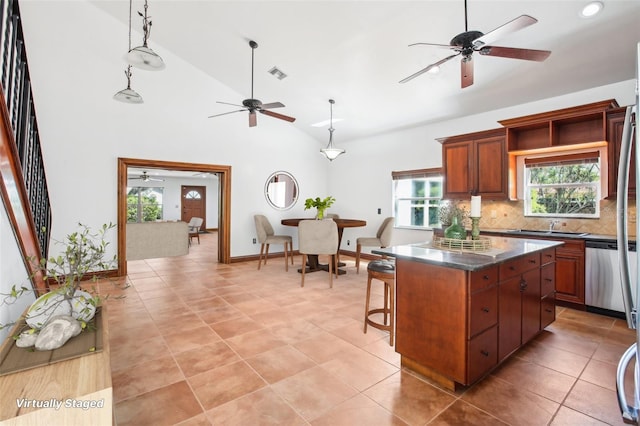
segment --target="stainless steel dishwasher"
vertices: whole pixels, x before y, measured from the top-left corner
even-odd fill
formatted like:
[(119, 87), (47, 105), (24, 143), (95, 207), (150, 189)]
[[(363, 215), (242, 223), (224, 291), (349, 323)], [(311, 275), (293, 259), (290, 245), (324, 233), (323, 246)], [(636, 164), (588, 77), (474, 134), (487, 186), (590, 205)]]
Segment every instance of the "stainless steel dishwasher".
[[(616, 241), (586, 240), (585, 275), (585, 301), (588, 311), (621, 318), (625, 318), (621, 283), (618, 246)], [(637, 262), (629, 262), (631, 269), (631, 283), (636, 283), (637, 269)], [(636, 252), (636, 242), (629, 241), (629, 253)]]

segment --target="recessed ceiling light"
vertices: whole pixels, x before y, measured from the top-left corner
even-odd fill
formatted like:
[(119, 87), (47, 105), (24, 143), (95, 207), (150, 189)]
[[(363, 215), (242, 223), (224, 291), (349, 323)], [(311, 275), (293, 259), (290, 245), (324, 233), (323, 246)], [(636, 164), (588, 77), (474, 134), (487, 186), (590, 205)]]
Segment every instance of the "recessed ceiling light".
[(581, 10), (580, 15), (585, 18), (589, 18), (594, 16), (600, 12), (604, 7), (604, 4), (600, 1), (594, 1), (589, 3)]
[[(329, 124), (330, 124), (331, 119), (329, 119), (316, 123), (310, 125), (313, 127), (324, 127)], [(343, 119), (339, 118), (333, 118), (333, 123), (343, 121)]]

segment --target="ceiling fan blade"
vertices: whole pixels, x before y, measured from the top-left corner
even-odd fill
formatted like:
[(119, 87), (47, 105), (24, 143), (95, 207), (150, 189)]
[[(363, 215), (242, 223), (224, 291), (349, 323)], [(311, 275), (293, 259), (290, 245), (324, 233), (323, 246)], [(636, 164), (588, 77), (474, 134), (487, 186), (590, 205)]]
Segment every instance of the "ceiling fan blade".
[(277, 113), (267, 110), (260, 110), (261, 113), (269, 116), (283, 120), (290, 122), (294, 122), (296, 119), (292, 117)]
[(518, 48), (514, 48), (494, 46), (487, 46), (478, 50), (479, 54), (483, 55), (501, 57), (525, 60), (538, 61), (544, 61), (552, 52), (545, 50), (526, 49)]
[(461, 88), (465, 88), (473, 84), (474, 76), (474, 72), (473, 65), (472, 56), (468, 56), (461, 59)]
[(234, 113), (238, 112), (247, 111), (247, 109), (240, 109), (242, 110), (237, 110), (224, 113), (213, 115), (212, 115), (207, 118), (211, 118), (220, 116)]
[(273, 103), (262, 104), (261, 108), (264, 109), (268, 109), (285, 107), (285, 105), (279, 102), (271, 102)]
[(253, 110), (249, 112), (249, 127), (255, 127), (257, 124), (257, 116), (255, 112), (255, 110)]
[(244, 107), (244, 105), (242, 105), (231, 103), (219, 101), (216, 102), (216, 103), (235, 106), (242, 107)]
[(455, 53), (457, 54), (451, 55), (449, 56), (435, 63), (434, 63), (402, 80), (398, 83), (405, 83), (427, 72), (432, 69), (441, 65), (453, 58), (459, 55), (459, 53)]
[(536, 19), (528, 15), (522, 15), (505, 24), (474, 40), (472, 44), (476, 50), (484, 46), (489, 45), (498, 40), (511, 33), (519, 30), (538, 22)]

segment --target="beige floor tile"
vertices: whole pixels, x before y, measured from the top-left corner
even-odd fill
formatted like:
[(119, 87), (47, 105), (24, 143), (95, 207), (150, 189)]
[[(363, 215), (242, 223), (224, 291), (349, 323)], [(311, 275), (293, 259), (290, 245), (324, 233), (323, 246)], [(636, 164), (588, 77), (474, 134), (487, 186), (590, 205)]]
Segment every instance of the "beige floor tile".
[(247, 363), (259, 373), (268, 383), (272, 384), (310, 368), (316, 366), (317, 364), (301, 352), (291, 346), (285, 345), (246, 359)]

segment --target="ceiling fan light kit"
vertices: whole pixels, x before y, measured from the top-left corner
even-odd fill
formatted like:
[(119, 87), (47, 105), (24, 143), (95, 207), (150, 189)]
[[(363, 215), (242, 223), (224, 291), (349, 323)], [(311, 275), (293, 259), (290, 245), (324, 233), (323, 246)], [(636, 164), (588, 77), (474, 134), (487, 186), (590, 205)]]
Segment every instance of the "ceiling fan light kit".
[(400, 81), (400, 83), (405, 83), (427, 72), (431, 73), (437, 69), (446, 62), (460, 55), (461, 59), (461, 87), (466, 88), (473, 84), (473, 53), (477, 52), (481, 55), (542, 62), (550, 55), (551, 51), (493, 46), (493, 43), (507, 35), (536, 23), (536, 19), (528, 15), (522, 15), (503, 25), (485, 34), (479, 31), (469, 31), (467, 23), (467, 0), (464, 2), (465, 24), (465, 31), (453, 37), (448, 45), (429, 43), (415, 43), (408, 46), (424, 45), (450, 49), (456, 53), (426, 67)]
[(346, 150), (334, 147), (332, 137), (333, 139), (333, 133), (335, 129), (334, 129), (332, 125), (333, 121), (332, 111), (333, 105), (336, 102), (332, 99), (329, 99), (330, 107), (330, 125), (329, 129), (328, 129), (330, 133), (329, 142), (326, 148), (321, 149), (320, 151), (329, 161), (333, 161), (335, 159), (340, 155), (346, 152)]

